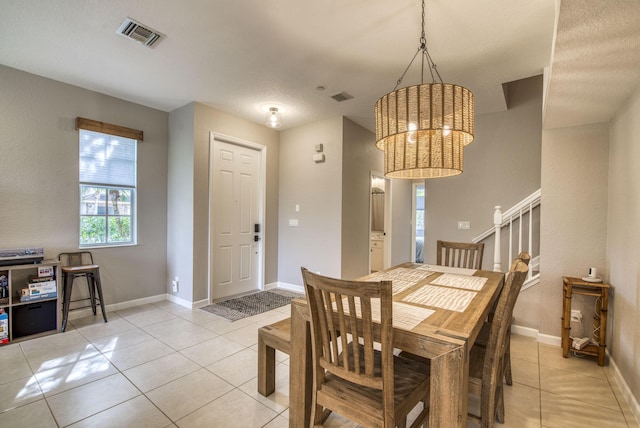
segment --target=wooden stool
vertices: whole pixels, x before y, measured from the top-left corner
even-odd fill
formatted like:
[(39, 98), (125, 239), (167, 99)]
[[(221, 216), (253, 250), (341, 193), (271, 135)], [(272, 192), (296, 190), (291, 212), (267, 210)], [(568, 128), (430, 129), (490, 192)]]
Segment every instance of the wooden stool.
[(268, 396), (275, 391), (275, 368), (276, 364), (275, 357), (275, 351), (277, 350), (290, 355), (291, 329), (291, 319), (288, 318), (269, 325), (259, 328), (258, 333), (258, 392), (264, 396)]
[[(107, 322), (107, 318), (105, 310), (98, 265), (93, 264), (93, 259), (90, 252), (86, 251), (85, 252), (67, 253), (60, 253), (58, 259), (62, 262), (63, 288), (63, 317), (61, 331), (65, 332), (69, 311), (91, 307), (95, 316), (96, 314), (96, 304), (100, 305), (104, 321)], [(90, 298), (71, 300), (74, 279), (85, 276), (87, 282)], [(90, 305), (70, 309), (70, 303), (78, 301), (83, 301), (90, 300)]]

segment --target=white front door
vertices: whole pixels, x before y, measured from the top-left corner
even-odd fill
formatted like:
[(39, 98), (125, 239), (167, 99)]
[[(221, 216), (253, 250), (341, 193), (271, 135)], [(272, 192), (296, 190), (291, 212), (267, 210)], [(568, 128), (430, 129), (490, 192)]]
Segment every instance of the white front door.
[(212, 137), (210, 192), (210, 216), (211, 238), (210, 257), (211, 299), (217, 299), (261, 289), (262, 233), (261, 215), (262, 199), (261, 183), (262, 151), (253, 148), (218, 140)]

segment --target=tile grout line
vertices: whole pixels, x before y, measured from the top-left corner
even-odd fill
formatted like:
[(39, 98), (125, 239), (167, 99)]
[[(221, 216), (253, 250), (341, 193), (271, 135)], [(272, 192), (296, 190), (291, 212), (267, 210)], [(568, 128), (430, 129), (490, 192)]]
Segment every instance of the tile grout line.
[[(179, 378), (158, 386), (144, 393), (132, 380), (127, 377), (125, 373), (112, 363), (110, 359), (99, 349), (95, 346), (91, 340), (83, 335), (77, 328), (76, 331), (103, 356), (104, 356), (117, 371), (120, 374), (140, 392), (140, 395), (124, 401), (94, 414), (72, 423), (76, 423), (82, 420), (87, 419), (124, 403), (142, 395), (169, 420), (172, 424), (176, 424), (180, 420), (199, 410), (217, 400), (236, 390), (261, 405), (274, 412), (275, 416), (266, 423), (265, 426), (275, 419), (282, 415), (288, 408), (288, 407), (279, 412), (266, 406), (242, 390), (237, 386), (233, 385), (223, 378), (211, 372), (204, 366), (185, 355), (179, 350), (173, 348), (168, 344), (157, 337), (152, 335), (140, 326), (133, 323), (124, 317), (119, 317), (130, 323), (137, 329), (150, 335), (155, 339), (163, 343), (164, 343), (172, 349), (172, 353), (176, 353), (186, 358), (198, 366), (199, 368), (195, 370), (203, 369), (208, 371), (232, 387), (229, 391), (195, 409), (177, 420), (174, 420), (157, 406), (155, 402), (150, 399), (147, 395), (147, 393), (167, 385), (172, 382), (190, 375), (192, 372), (186, 374)], [(225, 358), (227, 358), (238, 353), (250, 348), (252, 347), (241, 344), (240, 345), (244, 347), (243, 349), (233, 353)], [(195, 325), (199, 325), (188, 319), (183, 318), (178, 315), (176, 316)], [(157, 309), (162, 310), (168, 314), (175, 315), (165, 309), (156, 307)], [(253, 380), (253, 378), (246, 381), (245, 384)], [(218, 335), (215, 337), (222, 337), (225, 335)], [(150, 361), (155, 361), (161, 357), (160, 357)], [(129, 368), (138, 367), (140, 365)], [(94, 381), (87, 383), (88, 384), (94, 382)], [(229, 333), (234, 331), (233, 329)]]

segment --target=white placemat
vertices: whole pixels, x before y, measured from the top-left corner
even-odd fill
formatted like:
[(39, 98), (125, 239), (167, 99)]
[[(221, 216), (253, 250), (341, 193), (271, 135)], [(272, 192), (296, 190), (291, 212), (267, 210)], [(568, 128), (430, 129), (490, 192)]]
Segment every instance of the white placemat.
[(476, 296), (477, 292), (458, 289), (454, 289), (431, 285), (426, 285), (405, 297), (402, 301), (422, 305), (435, 307), (459, 312), (463, 312), (468, 306), (472, 299)]
[(377, 272), (371, 275), (367, 281), (380, 281), (387, 280), (392, 281), (392, 294), (395, 295), (407, 289), (423, 280), (430, 275), (434, 273), (433, 271), (401, 267), (385, 272)]
[(471, 276), (452, 273), (444, 273), (430, 282), (431, 284), (442, 285), (452, 287), (478, 291), (482, 289), (488, 278)]

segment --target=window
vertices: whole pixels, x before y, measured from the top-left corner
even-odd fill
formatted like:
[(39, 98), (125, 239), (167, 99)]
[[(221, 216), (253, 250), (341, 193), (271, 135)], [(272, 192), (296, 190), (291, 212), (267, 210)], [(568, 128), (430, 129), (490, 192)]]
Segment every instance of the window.
[(80, 226), (80, 247), (131, 245), (136, 244), (136, 194), (137, 140), (80, 128), (79, 133)]
[(414, 250), (414, 258), (411, 260), (419, 263), (424, 263), (424, 243), (425, 221), (425, 188), (424, 184), (413, 183), (413, 206), (414, 214), (413, 223), (414, 225), (412, 235), (412, 242)]

